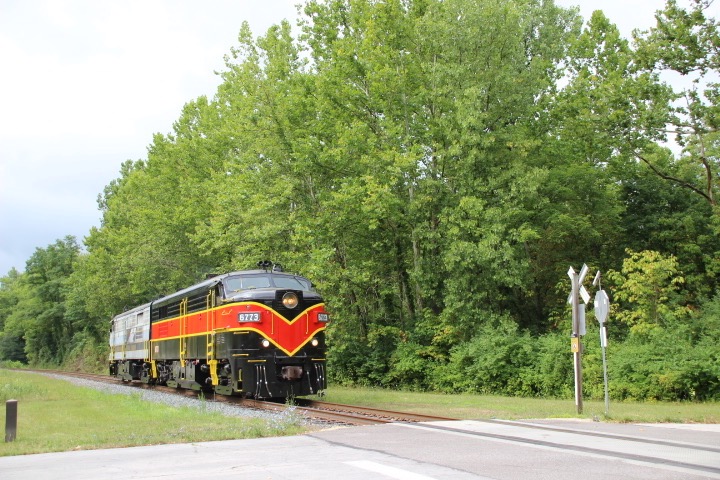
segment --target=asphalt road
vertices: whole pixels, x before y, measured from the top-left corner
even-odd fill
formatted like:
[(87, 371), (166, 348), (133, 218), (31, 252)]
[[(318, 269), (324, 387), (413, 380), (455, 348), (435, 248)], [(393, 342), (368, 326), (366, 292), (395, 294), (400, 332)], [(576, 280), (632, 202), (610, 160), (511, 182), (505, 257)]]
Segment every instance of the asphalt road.
[(183, 479), (214, 478), (321, 480), (399, 479), (404, 480), (527, 479), (684, 479), (720, 479), (720, 425), (652, 425), (610, 424), (580, 421), (545, 421), (526, 422), (460, 421), (339, 428), (292, 437), (138, 447), (123, 449), (80, 451), (0, 458), (0, 480), (87, 479)]

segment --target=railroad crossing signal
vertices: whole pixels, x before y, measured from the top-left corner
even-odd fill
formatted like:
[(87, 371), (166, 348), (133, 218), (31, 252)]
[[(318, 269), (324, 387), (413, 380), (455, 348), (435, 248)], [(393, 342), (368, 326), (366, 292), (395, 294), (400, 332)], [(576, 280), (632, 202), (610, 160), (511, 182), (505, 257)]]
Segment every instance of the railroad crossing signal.
[[(586, 334), (585, 314), (585, 308), (590, 300), (590, 295), (582, 284), (590, 268), (584, 263), (579, 274), (577, 274), (571, 265), (567, 273), (571, 280), (572, 286), (571, 292), (567, 300), (568, 304), (573, 305), (573, 323), (572, 321), (573, 334), (582, 336)], [(575, 304), (578, 298), (578, 294), (582, 298), (584, 303), (580, 305), (579, 301)]]
[[(578, 292), (581, 297), (582, 297), (585, 304), (588, 304), (590, 300), (590, 296), (589, 294), (583, 285), (584, 279), (588, 272), (589, 268), (586, 264), (583, 264), (577, 280), (579, 289)], [(568, 269), (568, 275), (572, 282), (575, 275), (575, 272), (572, 266)], [(574, 291), (571, 292), (568, 298), (567, 303), (572, 305), (573, 301), (573, 297)]]
[(607, 293), (603, 290), (598, 290), (595, 296), (594, 303), (594, 312), (597, 319), (601, 326), (603, 325), (608, 315), (609, 311), (609, 299)]
[(609, 300), (608, 296), (601, 286), (601, 273), (599, 269), (593, 281), (593, 285), (599, 287), (594, 300), (594, 311), (597, 319), (601, 326), (603, 326), (609, 312)]

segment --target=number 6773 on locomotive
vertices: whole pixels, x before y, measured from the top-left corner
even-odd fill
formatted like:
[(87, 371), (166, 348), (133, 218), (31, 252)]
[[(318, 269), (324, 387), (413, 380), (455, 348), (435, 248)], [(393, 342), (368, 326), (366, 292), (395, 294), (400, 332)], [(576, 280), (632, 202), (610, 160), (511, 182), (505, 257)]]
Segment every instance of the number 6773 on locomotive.
[(109, 373), (125, 381), (140, 380), (145, 383), (259, 398), (284, 398), (322, 393), (326, 387), (326, 355), (325, 332), (329, 318), (323, 299), (314, 289), (310, 281), (301, 276), (283, 272), (279, 265), (260, 261), (260, 269), (241, 271), (215, 276), (205, 281), (127, 311), (113, 318), (110, 336)]

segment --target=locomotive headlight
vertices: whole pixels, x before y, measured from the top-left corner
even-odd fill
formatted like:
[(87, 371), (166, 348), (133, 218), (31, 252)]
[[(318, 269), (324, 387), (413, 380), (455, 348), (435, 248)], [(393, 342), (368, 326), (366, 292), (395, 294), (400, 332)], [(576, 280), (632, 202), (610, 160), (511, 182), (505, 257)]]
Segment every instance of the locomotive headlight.
[(293, 309), (294, 308), (298, 305), (299, 301), (298, 297), (295, 293), (291, 292), (288, 292), (284, 294), (282, 298), (282, 302), (285, 307), (289, 309)]
[(317, 347), (319, 344), (319, 340), (317, 338), (313, 338), (311, 341), (311, 345), (314, 347)]
[(261, 344), (264, 348), (268, 348), (270, 345), (270, 341), (266, 339), (263, 339), (261, 343)]

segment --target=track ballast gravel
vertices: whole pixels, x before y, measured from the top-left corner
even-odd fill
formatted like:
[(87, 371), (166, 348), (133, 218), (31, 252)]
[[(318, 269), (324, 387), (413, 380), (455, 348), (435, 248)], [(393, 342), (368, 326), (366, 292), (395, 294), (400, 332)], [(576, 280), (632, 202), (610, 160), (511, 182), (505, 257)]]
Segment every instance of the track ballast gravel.
[(215, 401), (211, 397), (203, 399), (195, 398), (148, 389), (141, 389), (125, 385), (101, 382), (80, 378), (55, 374), (45, 374), (51, 377), (63, 380), (82, 387), (90, 388), (110, 394), (136, 395), (145, 401), (160, 403), (173, 407), (180, 408), (185, 407), (204, 412), (216, 412), (222, 415), (233, 417), (258, 418), (274, 423), (300, 423), (307, 426), (317, 423), (296, 414), (294, 406), (289, 406), (281, 411), (274, 411), (254, 409)]

